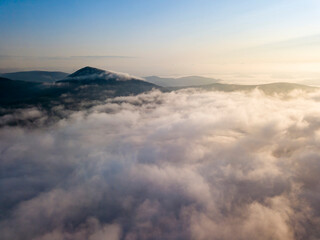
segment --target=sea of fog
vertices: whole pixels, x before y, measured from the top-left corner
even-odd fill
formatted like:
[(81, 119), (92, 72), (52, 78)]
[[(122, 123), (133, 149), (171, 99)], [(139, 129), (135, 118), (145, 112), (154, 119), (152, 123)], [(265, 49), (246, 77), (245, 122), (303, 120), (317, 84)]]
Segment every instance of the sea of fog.
[[(19, 109), (0, 118), (0, 188), (0, 238), (4, 240), (26, 239), (49, 240), (87, 239), (92, 240), (106, 239), (111, 240), (159, 239), (232, 240), (265, 240), (320, 239), (320, 92), (293, 91), (288, 95), (266, 95), (257, 90), (246, 92), (210, 92), (188, 89), (164, 93), (155, 91), (134, 96), (112, 98), (87, 109), (76, 111), (65, 110), (63, 106), (55, 108), (63, 117), (47, 124), (50, 117), (46, 112), (36, 108)], [(26, 121), (33, 120), (33, 125), (24, 124), (6, 125), (8, 121)]]

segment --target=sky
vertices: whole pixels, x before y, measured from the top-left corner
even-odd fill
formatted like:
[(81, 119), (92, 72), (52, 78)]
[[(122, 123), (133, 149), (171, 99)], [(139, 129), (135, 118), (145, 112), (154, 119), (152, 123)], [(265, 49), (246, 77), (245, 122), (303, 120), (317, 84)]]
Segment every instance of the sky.
[(84, 66), (90, 66), (133, 74), (139, 76), (157, 75), (162, 76), (199, 75), (230, 79), (247, 80), (260, 75), (261, 80), (280, 79), (320, 79), (320, 0), (223, 0), (155, 0), (151, 1), (143, 0), (92, 1), (78, 0), (24, 0), (16, 1), (0, 0), (0, 72), (10, 72), (20, 70), (56, 70), (72, 72)]

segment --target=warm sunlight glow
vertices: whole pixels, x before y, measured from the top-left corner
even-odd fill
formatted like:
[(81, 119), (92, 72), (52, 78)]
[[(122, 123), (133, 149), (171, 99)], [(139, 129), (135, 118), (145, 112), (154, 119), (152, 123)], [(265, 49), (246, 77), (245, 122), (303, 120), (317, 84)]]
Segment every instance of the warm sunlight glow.
[(0, 240), (320, 240), (320, 0), (93, 0), (0, 0)]
[[(184, 1), (96, 1), (88, 3), (84, 1), (55, 2), (47, 0), (45, 1), (1, 1), (0, 6), (0, 29), (7, 34), (1, 36), (0, 51), (0, 71), (4, 72), (35, 69), (44, 70), (58, 70), (71, 72), (85, 65), (89, 65), (126, 72), (143, 77), (150, 75), (172, 76), (193, 75), (209, 75), (213, 77), (233, 73), (232, 81), (236, 81), (239, 74), (249, 74), (255, 77), (254, 82), (264, 82), (257, 74), (313, 74), (312, 79), (320, 79), (320, 32), (318, 27), (320, 23), (320, 12), (319, 1), (313, 0), (302, 1), (298, 0), (238, 1), (234, 0), (220, 1), (203, 0), (199, 1), (190, 0)], [(285, 81), (293, 81), (290, 77), (285, 79)], [(295, 80), (308, 80), (303, 77)], [(248, 78), (244, 81), (254, 81)]]

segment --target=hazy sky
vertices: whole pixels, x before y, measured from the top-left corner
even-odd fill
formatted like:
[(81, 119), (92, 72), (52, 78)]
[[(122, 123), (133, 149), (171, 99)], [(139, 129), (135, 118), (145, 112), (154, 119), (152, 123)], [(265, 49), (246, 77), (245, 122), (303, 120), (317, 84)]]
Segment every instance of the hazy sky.
[(320, 76), (320, 0), (199, 0), (115, 0), (111, 1), (57, 0), (0, 0), (0, 72), (35, 69), (58, 70), (70, 72), (87, 65), (143, 76), (150, 75), (185, 75), (192, 74), (217, 76), (231, 74), (249, 78), (252, 74), (271, 74), (288, 78), (298, 76)]

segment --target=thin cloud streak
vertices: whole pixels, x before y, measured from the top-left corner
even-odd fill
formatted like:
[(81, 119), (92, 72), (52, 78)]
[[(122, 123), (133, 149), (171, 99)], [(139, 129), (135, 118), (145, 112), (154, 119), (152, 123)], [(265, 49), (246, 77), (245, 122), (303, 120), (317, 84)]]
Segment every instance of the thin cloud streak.
[(84, 59), (95, 59), (112, 58), (126, 58), (130, 59), (133, 58), (133, 59), (138, 57), (130, 56), (124, 56), (110, 55), (106, 55), (102, 56), (100, 55), (78, 56), (61, 57), (55, 56), (16, 56), (4, 55), (0, 55), (0, 58), (3, 59), (20, 59), (18, 58), (25, 59), (45, 59), (50, 60), (48, 59), (55, 60), (66, 60), (70, 59), (70, 60), (79, 58)]
[(111, 58), (126, 58), (130, 59), (133, 58), (133, 59), (138, 57), (130, 56), (110, 56), (106, 55), (108, 56), (102, 56), (98, 55), (96, 56), (72, 56), (69, 58), (76, 58), (93, 59), (91, 58), (96, 59)]

